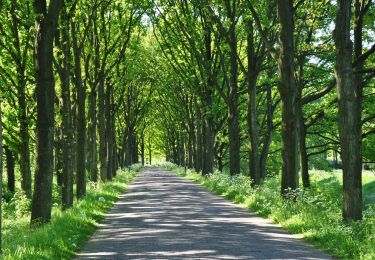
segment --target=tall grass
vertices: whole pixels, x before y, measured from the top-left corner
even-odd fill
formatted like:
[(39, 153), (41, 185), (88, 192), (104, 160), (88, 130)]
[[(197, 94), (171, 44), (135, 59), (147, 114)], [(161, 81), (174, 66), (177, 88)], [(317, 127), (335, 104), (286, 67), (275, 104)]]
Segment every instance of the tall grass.
[(38, 228), (32, 229), (29, 225), (30, 215), (28, 209), (28, 201), (21, 193), (15, 196), (16, 203), (11, 202), (5, 206), (8, 213), (4, 221), (3, 238), (4, 236), (3, 249), (0, 259), (71, 259), (94, 231), (98, 223), (104, 218), (105, 214), (112, 206), (127, 185), (133, 178), (140, 167), (136, 166), (132, 166), (129, 170), (118, 171), (117, 176), (112, 182), (101, 184), (90, 183), (88, 189), (86, 196), (75, 204), (72, 208), (63, 212), (57, 207), (53, 208), (52, 220), (50, 224)]
[[(341, 217), (342, 199), (342, 187), (340, 178), (334, 173), (312, 172), (312, 188), (289, 193), (293, 200), (285, 200), (280, 197), (280, 178), (277, 176), (266, 179), (262, 185), (252, 189), (249, 177), (241, 175), (232, 177), (226, 174), (217, 172), (206, 177), (189, 170), (185, 173), (184, 169), (169, 165), (168, 169), (172, 169), (177, 173), (205, 186), (210, 190), (236, 203), (241, 204), (248, 209), (281, 225), (292, 233), (299, 234), (306, 240), (338, 257), (346, 259), (375, 259), (375, 205), (371, 203), (366, 205), (363, 221), (349, 224), (344, 224)], [(369, 182), (365, 185), (375, 186), (375, 182)], [(365, 190), (373, 190), (370, 186)]]

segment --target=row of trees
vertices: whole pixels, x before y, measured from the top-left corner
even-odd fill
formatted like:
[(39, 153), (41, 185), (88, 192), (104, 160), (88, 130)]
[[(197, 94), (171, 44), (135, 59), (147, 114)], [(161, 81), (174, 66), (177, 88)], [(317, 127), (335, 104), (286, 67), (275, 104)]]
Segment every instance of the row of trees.
[[(61, 190), (61, 208), (65, 210), (73, 206), (75, 196), (80, 200), (86, 193), (87, 181), (104, 182), (112, 179), (116, 174), (117, 168), (127, 166), (138, 161), (138, 137), (135, 133), (144, 130), (148, 122), (142, 119), (150, 105), (155, 72), (157, 68), (150, 63), (147, 47), (140, 42), (147, 29), (141, 20), (147, 9), (147, 1), (57, 0), (47, 0), (21, 1), (0, 1), (0, 135), (3, 139), (4, 146), (7, 187), (5, 195), (8, 201), (16, 192), (22, 192), (31, 202), (31, 224), (47, 224), (51, 219), (53, 189)], [(3, 158), (3, 146), (0, 146), (0, 158)], [(0, 169), (2, 174), (3, 167), (0, 159)]]
[[(309, 0), (294, 2), (289, 0), (245, 1), (234, 0), (210, 1), (131, 0), (126, 1), (82, 0), (32, 0), (20, 1), (0, 1), (0, 110), (3, 132), (7, 186), (5, 197), (11, 196), (19, 189), (32, 201), (31, 223), (47, 223), (51, 220), (53, 175), (61, 191), (61, 208), (66, 209), (73, 205), (75, 195), (79, 199), (85, 195), (87, 179), (94, 182), (111, 180), (117, 169), (139, 161), (151, 163), (153, 156), (162, 150), (168, 160), (208, 174), (216, 169), (227, 170), (233, 175), (246, 171), (255, 185), (259, 185), (267, 174), (282, 172), (281, 194), (285, 195), (291, 189), (297, 189), (300, 169), (304, 188), (310, 187), (309, 167), (328, 152), (341, 153), (344, 176), (344, 219), (348, 221), (361, 219), (361, 176), (362, 160), (374, 161), (374, 124), (375, 112), (373, 70), (375, 48), (371, 41), (374, 9), (371, 0), (343, 0), (337, 2)], [(354, 50), (349, 36), (353, 30)]]
[[(154, 1), (155, 8), (150, 16), (154, 29), (154, 35), (169, 66), (169, 83), (164, 84), (158, 99), (162, 110), (160, 116), (164, 118), (159, 127), (163, 132), (167, 160), (193, 167), (204, 174), (212, 173), (215, 165), (220, 171), (227, 166), (231, 175), (241, 172), (241, 159), (249, 165), (243, 166), (255, 185), (260, 185), (266, 174), (266, 168), (271, 169), (275, 161), (281, 165), (281, 195), (298, 188), (300, 168), (304, 188), (309, 188), (309, 160), (328, 152), (340, 153), (344, 178), (344, 203), (343, 216), (345, 221), (362, 219), (362, 160), (373, 161), (373, 156), (362, 157), (362, 140), (365, 140), (365, 151), (373, 146), (374, 120), (375, 111), (373, 104), (374, 51), (375, 47), (371, 41), (374, 8), (371, 0), (341, 1), (295, 1), (288, 0), (266, 1), (166, 1)], [(351, 41), (350, 32), (355, 36)]]

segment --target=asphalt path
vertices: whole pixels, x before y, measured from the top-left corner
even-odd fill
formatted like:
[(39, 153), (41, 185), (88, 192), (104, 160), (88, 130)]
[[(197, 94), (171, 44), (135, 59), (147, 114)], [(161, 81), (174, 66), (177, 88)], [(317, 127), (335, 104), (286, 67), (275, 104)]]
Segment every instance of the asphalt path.
[(213, 194), (196, 184), (172, 173), (159, 168), (145, 168), (127, 188), (125, 193), (121, 196), (98, 229), (77, 256), (77, 259), (332, 259), (330, 256), (316, 249), (295, 236), (288, 233), (276, 225), (218, 196)]

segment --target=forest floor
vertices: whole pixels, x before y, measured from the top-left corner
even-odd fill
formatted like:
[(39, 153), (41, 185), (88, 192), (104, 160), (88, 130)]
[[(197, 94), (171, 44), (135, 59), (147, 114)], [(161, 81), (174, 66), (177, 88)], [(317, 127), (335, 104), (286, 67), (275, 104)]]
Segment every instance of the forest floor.
[(289, 234), (278, 226), (208, 191), (191, 181), (159, 168), (146, 168), (128, 187), (126, 193), (122, 195), (93, 236), (78, 254), (78, 259), (242, 259), (331, 259), (331, 257), (320, 251), (293, 235)]

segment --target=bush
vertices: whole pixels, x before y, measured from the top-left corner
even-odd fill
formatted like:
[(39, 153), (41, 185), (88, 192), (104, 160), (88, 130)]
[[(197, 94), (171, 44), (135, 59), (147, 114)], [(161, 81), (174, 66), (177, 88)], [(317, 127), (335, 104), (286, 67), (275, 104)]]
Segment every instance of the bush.
[(175, 164), (170, 162), (159, 162), (155, 164), (152, 166), (163, 168), (169, 170), (173, 170), (179, 168), (177, 167), (180, 167)]
[(143, 167), (141, 163), (135, 163), (137, 164), (133, 164), (129, 167), (131, 171), (138, 172), (143, 168), (141, 167)]
[(9, 202), (4, 202), (4, 210), (3, 215), (4, 213), (4, 218), (21, 218), (28, 215), (31, 209), (31, 200), (27, 198), (26, 194), (23, 191), (17, 190), (13, 195)]
[[(37, 228), (32, 229), (29, 224), (30, 218), (29, 213), (30, 202), (24, 194), (16, 192), (13, 199), (4, 206), (7, 210), (4, 218), (3, 241), (3, 251), (0, 259), (71, 259), (89, 237), (95, 230), (97, 225), (104, 217), (106, 212), (111, 208), (113, 203), (117, 200), (118, 196), (123, 193), (125, 185), (130, 182), (136, 173), (136, 169), (141, 169), (137, 166), (133, 166), (131, 171), (119, 171), (117, 175), (112, 182), (108, 182), (101, 184), (96, 184), (88, 183), (88, 190), (86, 196), (81, 200), (75, 203), (73, 207), (63, 212), (57, 207), (53, 208), (51, 223)], [(20, 215), (14, 218), (12, 214)]]
[(310, 158), (309, 163), (309, 168), (310, 168), (318, 170), (324, 170), (322, 171), (332, 172), (333, 170), (332, 166), (330, 164), (327, 160), (320, 157), (314, 156)]

